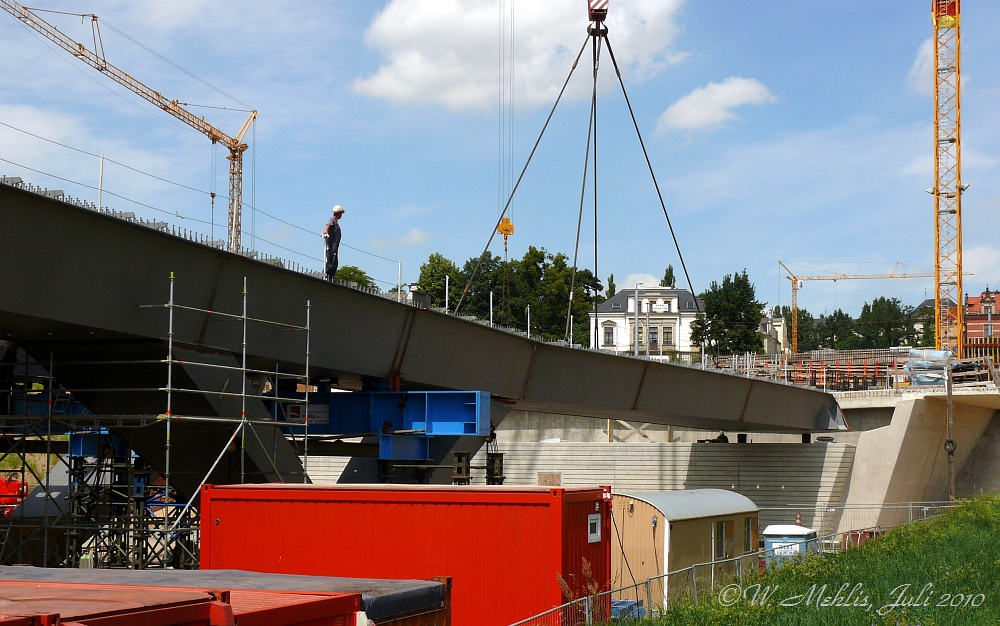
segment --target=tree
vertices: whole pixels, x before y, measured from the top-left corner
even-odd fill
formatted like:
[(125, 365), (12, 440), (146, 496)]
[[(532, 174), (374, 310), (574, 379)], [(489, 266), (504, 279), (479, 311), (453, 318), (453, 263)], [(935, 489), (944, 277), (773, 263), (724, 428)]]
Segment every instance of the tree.
[[(494, 304), (494, 318), (498, 323), (502, 323), (500, 315), (500, 299), (502, 291), (503, 273), (503, 263), (502, 259), (487, 252), (479, 265), (479, 257), (470, 258), (465, 264), (458, 276), (457, 292), (460, 297), (478, 263), (480, 268), (474, 277), (468, 291), (465, 295), (460, 314), (465, 315), (474, 315), (482, 319), (489, 319), (490, 307), (490, 293), (493, 292)], [(454, 300), (452, 306), (458, 303)]]
[(612, 273), (607, 280), (608, 285), (607, 292), (607, 299), (613, 297), (616, 293), (616, 286), (614, 280), (614, 274)]
[(459, 271), (456, 264), (439, 253), (433, 253), (429, 257), (427, 262), (421, 265), (419, 278), (417, 283), (419, 291), (429, 295), (431, 302), (431, 307), (443, 307), (445, 303), (445, 292), (446, 276), (449, 276), (449, 306), (457, 304), (456, 296), (460, 294), (464, 284), (459, 285)]
[(923, 325), (919, 335), (919, 347), (928, 348), (934, 348), (936, 345), (936, 322), (932, 311), (927, 315), (918, 321)]
[(857, 322), (858, 333), (862, 339), (862, 348), (883, 348), (894, 347), (913, 343), (916, 335), (910, 315), (912, 308), (903, 305), (899, 299), (880, 297), (870, 303), (865, 303)]
[(762, 349), (762, 344), (757, 332), (762, 318), (763, 304), (756, 300), (755, 289), (745, 269), (740, 273), (735, 273), (724, 277), (721, 285), (713, 280), (708, 290), (698, 296), (704, 301), (704, 311), (692, 324), (692, 340), (696, 345), (710, 347), (718, 354), (729, 354), (745, 352), (756, 352)]
[(335, 278), (342, 281), (355, 283), (360, 287), (364, 289), (373, 290), (377, 288), (374, 280), (365, 272), (356, 266), (350, 265), (346, 265), (339, 267)]
[(668, 264), (663, 278), (660, 282), (660, 286), (663, 287), (676, 288), (676, 281), (674, 271), (672, 264)]
[(839, 308), (824, 319), (818, 330), (818, 336), (820, 347), (831, 348), (838, 350), (847, 350), (860, 348), (863, 342), (861, 337), (857, 334), (855, 322), (851, 316)]

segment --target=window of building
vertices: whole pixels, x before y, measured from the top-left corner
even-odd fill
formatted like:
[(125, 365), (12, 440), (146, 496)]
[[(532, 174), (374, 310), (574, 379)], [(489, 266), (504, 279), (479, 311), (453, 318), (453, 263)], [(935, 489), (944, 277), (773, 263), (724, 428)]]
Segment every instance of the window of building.
[(642, 308), (642, 301), (637, 301), (637, 311), (641, 313), (643, 309)]
[(608, 346), (613, 345), (614, 341), (614, 326), (605, 326), (604, 329), (604, 345)]
[(667, 345), (673, 345), (673, 327), (664, 327), (663, 332), (664, 343)]
[(618, 310), (622, 309), (622, 303), (619, 301), (615, 301), (617, 302), (612, 302), (611, 307), (612, 309), (616, 309)]
[(638, 340), (640, 344), (643, 344), (644, 342), (643, 328), (641, 326), (638, 330)]
[(694, 302), (692, 301), (688, 301), (687, 304), (687, 309), (694, 309)]
[(650, 327), (649, 332), (649, 340), (651, 344), (658, 344), (658, 340), (659, 328), (657, 327)]
[(747, 516), (744, 521), (744, 552), (752, 552), (756, 547), (751, 545), (752, 537), (752, 517)]

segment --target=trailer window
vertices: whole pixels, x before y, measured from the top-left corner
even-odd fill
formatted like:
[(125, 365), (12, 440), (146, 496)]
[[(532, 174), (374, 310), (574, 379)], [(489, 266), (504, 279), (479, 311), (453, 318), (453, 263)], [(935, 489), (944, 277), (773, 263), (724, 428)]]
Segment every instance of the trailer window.
[(588, 543), (599, 543), (601, 540), (601, 514), (599, 513), (588, 515)]

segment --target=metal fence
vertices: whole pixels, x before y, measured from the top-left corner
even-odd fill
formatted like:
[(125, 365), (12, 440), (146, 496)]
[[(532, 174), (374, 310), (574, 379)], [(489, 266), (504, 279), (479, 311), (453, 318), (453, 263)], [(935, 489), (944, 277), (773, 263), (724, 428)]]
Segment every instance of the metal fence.
[[(578, 626), (609, 623), (634, 623), (654, 618), (678, 603), (698, 603), (713, 599), (719, 591), (732, 584), (755, 578), (765, 571), (770, 551), (760, 550), (745, 555), (694, 565), (646, 580), (637, 584), (578, 598), (540, 614), (516, 623), (511, 626)], [(874, 515), (885, 522), (852, 527), (842, 532), (819, 532), (817, 543), (819, 551), (824, 554), (838, 553), (881, 536), (891, 527), (929, 518), (956, 505), (952, 502), (913, 502), (909, 503), (836, 507), (788, 507), (760, 509), (760, 524), (794, 524), (798, 515), (802, 517), (802, 523), (808, 525), (813, 519), (825, 524), (840, 524), (853, 518), (866, 519)]]
[(928, 501), (878, 504), (860, 504), (829, 507), (790, 504), (780, 507), (762, 507), (759, 513), (759, 525), (761, 530), (772, 524), (797, 524), (812, 528), (822, 535), (875, 526), (887, 528), (931, 517), (957, 505), (949, 501)]

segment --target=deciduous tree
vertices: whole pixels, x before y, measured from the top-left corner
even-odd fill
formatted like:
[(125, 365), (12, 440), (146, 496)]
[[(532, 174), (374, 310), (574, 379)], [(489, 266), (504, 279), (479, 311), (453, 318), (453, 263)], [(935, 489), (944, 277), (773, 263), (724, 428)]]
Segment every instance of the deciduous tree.
[(692, 323), (692, 341), (699, 346), (704, 346), (719, 354), (728, 354), (760, 351), (763, 346), (760, 338), (757, 333), (762, 316), (764, 304), (756, 300), (755, 289), (745, 269), (740, 273), (726, 275), (721, 284), (713, 281), (708, 289), (699, 296), (704, 301), (704, 312)]

